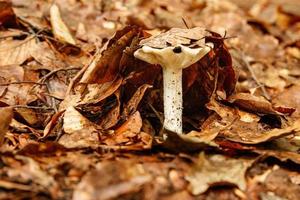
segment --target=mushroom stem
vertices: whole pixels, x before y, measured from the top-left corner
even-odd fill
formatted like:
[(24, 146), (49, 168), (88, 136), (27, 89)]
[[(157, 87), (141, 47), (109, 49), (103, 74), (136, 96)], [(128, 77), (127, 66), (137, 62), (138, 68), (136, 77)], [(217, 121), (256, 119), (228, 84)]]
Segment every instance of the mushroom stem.
[(183, 45), (180, 45), (175, 47), (166, 47), (162, 49), (153, 48), (149, 46), (144, 46), (136, 51), (135, 51), (134, 55), (135, 57), (151, 64), (157, 64), (161, 65), (163, 73), (164, 113), (164, 128), (170, 131), (174, 132), (178, 134), (182, 134), (182, 112), (183, 108), (182, 85), (182, 70), (198, 61), (209, 52), (211, 48), (207, 46), (195, 48), (191, 48)]
[(171, 131), (175, 132), (178, 134), (182, 134), (182, 111), (183, 105), (182, 107), (183, 102), (182, 93), (182, 69), (175, 68), (169, 67), (163, 67), (163, 83), (164, 91), (163, 89), (164, 107), (164, 128)]

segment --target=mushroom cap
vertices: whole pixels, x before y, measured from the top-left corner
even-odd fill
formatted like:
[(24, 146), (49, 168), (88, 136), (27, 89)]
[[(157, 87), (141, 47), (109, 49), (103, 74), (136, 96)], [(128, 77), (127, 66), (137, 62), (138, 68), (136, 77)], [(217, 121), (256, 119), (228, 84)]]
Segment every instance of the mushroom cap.
[(151, 37), (144, 39), (140, 42), (140, 45), (145, 46), (149, 46), (155, 48), (161, 49), (172, 46), (173, 47), (177, 47), (175, 46), (182, 45), (192, 47), (200, 47), (205, 46), (205, 38), (211, 34), (203, 28), (199, 27), (195, 27), (195, 28), (188, 29), (176, 28), (171, 28), (171, 29), (167, 31)]
[(148, 46), (141, 46), (143, 47), (134, 52), (134, 56), (139, 59), (151, 64), (158, 64), (162, 66), (164, 68), (173, 68), (182, 69), (187, 67), (193, 64), (198, 61), (204, 56), (211, 50), (211, 47), (209, 46), (200, 47), (196, 48), (192, 48), (181, 45), (179, 45), (175, 47), (167, 47), (160, 49), (155, 48)]

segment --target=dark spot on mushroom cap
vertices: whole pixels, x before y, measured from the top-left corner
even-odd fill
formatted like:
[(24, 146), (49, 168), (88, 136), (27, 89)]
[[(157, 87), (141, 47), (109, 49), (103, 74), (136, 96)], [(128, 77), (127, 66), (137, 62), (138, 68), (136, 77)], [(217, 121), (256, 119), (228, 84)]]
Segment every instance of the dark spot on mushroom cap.
[(182, 51), (180, 46), (176, 46), (178, 47), (174, 47), (173, 52), (176, 53), (181, 53)]

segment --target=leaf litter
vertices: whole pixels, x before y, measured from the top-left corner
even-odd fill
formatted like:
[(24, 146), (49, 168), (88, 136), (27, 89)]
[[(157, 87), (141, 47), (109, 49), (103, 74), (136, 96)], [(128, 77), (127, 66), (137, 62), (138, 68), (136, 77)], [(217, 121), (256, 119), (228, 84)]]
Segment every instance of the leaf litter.
[[(24, 1), (20, 0), (0, 1), (0, 140), (1, 162), (0, 199), (212, 199), (297, 199), (299, 194), (300, 134), (299, 107), (300, 48), (299, 13), (300, 3), (295, 0), (285, 2), (276, 0), (264, 1), (253, 0), (245, 2), (233, 0), (219, 1), (160, 1), (156, 0), (146, 1), (77, 1), (59, 0), (54, 3), (38, 0)], [(202, 59), (183, 70), (183, 136), (163, 129), (163, 108), (162, 71), (160, 66), (146, 63), (134, 57), (134, 52), (145, 44), (157, 49), (171, 46), (182, 45), (192, 48), (200, 47), (210, 42), (211, 51)]]

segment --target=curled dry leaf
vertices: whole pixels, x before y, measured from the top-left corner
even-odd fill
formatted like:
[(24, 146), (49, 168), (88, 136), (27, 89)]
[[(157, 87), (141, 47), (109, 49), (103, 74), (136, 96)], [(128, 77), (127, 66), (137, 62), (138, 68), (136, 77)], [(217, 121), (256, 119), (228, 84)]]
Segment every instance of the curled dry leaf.
[(112, 135), (105, 136), (101, 139), (103, 143), (113, 146), (118, 145), (123, 145), (131, 147), (130, 149), (137, 148), (135, 149), (143, 148), (141, 149), (146, 149), (151, 148), (152, 142), (152, 137), (153, 136), (148, 133), (141, 131), (142, 125), (142, 119), (140, 113), (137, 111), (130, 116), (129, 116), (128, 120), (122, 124), (119, 128), (116, 129)]
[(248, 144), (256, 144), (264, 142), (280, 137), (293, 134), (299, 131), (299, 120), (294, 121), (284, 125), (281, 124), (280, 120), (270, 116), (266, 116), (271, 118), (271, 123), (264, 122), (264, 116), (260, 117), (254, 114), (245, 112), (240, 110), (223, 105), (215, 101), (211, 101), (207, 106), (207, 108), (216, 112), (222, 119), (216, 119), (216, 123), (224, 124), (224, 128), (220, 131), (218, 136), (224, 137), (228, 140), (241, 143)]
[(84, 94), (82, 99), (79, 103), (80, 105), (91, 104), (96, 104), (107, 98), (116, 92), (119, 87), (121, 86), (122, 82), (122, 78), (119, 78), (113, 81), (100, 84), (88, 84)]
[(247, 185), (246, 181), (245, 176), (247, 170), (252, 164), (254, 160), (250, 160), (241, 158), (238, 159), (230, 158), (220, 155), (215, 155), (207, 156), (203, 153), (201, 153), (197, 161), (189, 173), (185, 178), (190, 182), (189, 189), (192, 194), (197, 195), (205, 192), (210, 186), (223, 185), (233, 185), (237, 186), (240, 190), (245, 190)]
[(138, 106), (144, 96), (145, 93), (147, 89), (152, 87), (151, 85), (145, 84), (141, 86), (137, 89), (137, 90), (133, 95), (129, 101), (128, 101), (123, 110), (122, 116), (123, 118), (128, 116), (133, 113), (136, 112)]
[(300, 131), (300, 121), (298, 120), (285, 127), (281, 128), (274, 128), (270, 130), (264, 129), (261, 124), (253, 122), (244, 122), (246, 121), (236, 120), (230, 127), (230, 128), (222, 132), (222, 136), (229, 140), (246, 144), (256, 144), (265, 142), (274, 139), (288, 135), (292, 135), (293, 134)]
[(76, 43), (75, 39), (74, 39), (65, 23), (62, 20), (59, 8), (56, 4), (53, 4), (50, 9), (50, 21), (52, 26), (52, 30), (55, 37), (60, 40), (60, 41), (69, 43), (70, 44), (75, 45)]
[(241, 108), (255, 113), (268, 114), (278, 114), (276, 115), (286, 114), (290, 115), (296, 110), (293, 108), (287, 108), (277, 106), (273, 106), (271, 103), (261, 96), (262, 97), (255, 96), (248, 93), (236, 93), (238, 94), (231, 95), (228, 99), (229, 102), (234, 104)]
[(102, 53), (89, 67), (85, 73), (79, 83), (102, 83), (109, 82), (115, 80), (117, 76), (121, 69), (119, 65), (120, 60), (126, 47), (130, 45), (134, 37), (136, 37), (140, 32), (139, 28), (133, 27), (125, 27), (125, 28), (117, 32), (113, 38), (109, 42), (106, 50), (102, 52)]

